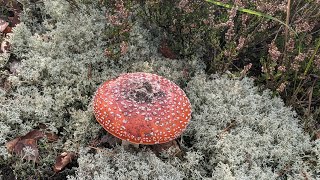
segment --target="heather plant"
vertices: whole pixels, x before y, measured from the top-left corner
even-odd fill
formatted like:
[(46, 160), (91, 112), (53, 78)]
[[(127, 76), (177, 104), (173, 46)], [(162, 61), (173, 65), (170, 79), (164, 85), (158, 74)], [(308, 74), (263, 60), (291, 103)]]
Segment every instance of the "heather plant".
[(208, 30), (206, 18), (208, 15), (208, 7), (204, 1), (174, 1), (170, 0), (168, 1), (156, 0), (154, 1), (138, 1), (142, 7), (138, 14), (138, 15), (142, 17), (145, 21), (146, 26), (153, 30), (155, 32), (161, 35), (161, 42), (160, 51), (168, 47), (175, 53), (170, 57), (174, 59), (178, 58), (189, 57), (195, 54), (199, 55), (203, 55), (206, 50), (204, 49), (208, 43), (204, 40), (208, 35)]
[[(234, 6), (227, 4), (220, 3), (221, 6), (237, 9), (242, 16), (246, 15), (249, 19), (247, 19), (251, 24), (250, 18), (266, 17), (272, 20), (268, 22), (265, 19), (260, 28), (255, 30), (253, 35), (265, 38), (262, 42), (258, 38), (251, 39), (247, 37), (247, 46), (245, 54), (240, 53), (236, 57), (246, 58), (252, 68), (252, 74), (256, 75), (259, 74), (259, 82), (265, 84), (265, 87), (272, 89), (276, 93), (281, 94), (288, 104), (292, 105), (297, 108), (298, 112), (303, 115), (309, 116), (313, 114), (316, 120), (319, 115), (316, 110), (318, 100), (319, 85), (318, 76), (319, 72), (318, 59), (319, 54), (318, 50), (320, 45), (319, 36), (319, 32), (317, 28), (318, 20), (320, 17), (316, 9), (320, 8), (318, 2), (311, 2), (301, 3), (297, 1), (288, 1), (286, 5), (282, 2), (277, 2), (273, 5), (267, 2), (248, 3), (238, 0)], [(305, 121), (306, 127), (314, 130), (316, 122), (312, 123)], [(247, 9), (242, 8), (246, 7), (266, 13), (267, 14), (256, 14)], [(267, 32), (268, 36), (262, 36), (255, 32), (256, 30), (259, 32)], [(248, 34), (248, 37), (252, 36), (247, 30), (235, 34)], [(235, 29), (240, 29), (245, 25), (242, 18), (242, 24), (236, 24), (240, 27), (235, 27)], [(279, 27), (283, 22), (278, 19), (286, 19), (285, 26)], [(255, 49), (261, 45), (269, 48), (263, 49)], [(253, 56), (258, 50), (259, 57)], [(256, 57), (257, 60), (251, 59)], [(311, 130), (311, 134), (315, 133)], [(243, 68), (246, 69), (248, 65)], [(234, 64), (237, 65), (236, 61)]]
[(314, 114), (317, 120), (316, 108), (319, 100), (317, 99), (319, 90), (318, 80), (319, 68), (319, 15), (318, 10), (320, 4), (316, 1), (275, 1), (271, 2), (267, 1), (209, 1), (215, 4), (200, 1), (194, 1), (182, 0), (177, 2), (169, 1), (153, 1), (143, 2), (143, 10), (140, 15), (146, 19), (147, 25), (156, 32), (163, 34), (162, 44), (171, 48), (175, 53), (177, 58), (196, 53), (202, 55), (203, 59), (207, 66), (207, 73), (218, 73), (231, 71), (240, 76), (248, 73), (257, 77), (259, 84), (273, 90), (275, 94), (280, 94), (286, 101), (297, 109), (300, 115), (310, 115)]
[[(280, 94), (288, 104), (294, 106), (300, 115), (314, 115), (316, 120), (319, 115), (317, 110), (319, 86), (318, 76), (319, 72), (319, 20), (319, 3), (315, 1), (254, 1), (214, 1), (208, 0), (208, 2), (182, 0), (177, 2), (161, 1), (142, 1), (143, 10), (140, 16), (144, 17), (149, 27), (160, 26), (160, 31), (163, 35), (162, 43), (171, 48), (176, 53), (177, 58), (188, 56), (192, 54), (202, 54), (203, 59), (207, 66), (207, 73), (219, 73), (229, 71), (233, 72), (237, 77), (247, 74), (256, 76), (260, 85), (273, 90), (275, 94)], [(313, 121), (313, 127), (307, 127), (315, 129)]]

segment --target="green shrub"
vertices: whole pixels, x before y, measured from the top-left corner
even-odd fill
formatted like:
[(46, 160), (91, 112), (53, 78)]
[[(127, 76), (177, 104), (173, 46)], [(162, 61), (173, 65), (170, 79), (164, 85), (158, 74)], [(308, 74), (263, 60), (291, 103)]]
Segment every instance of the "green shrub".
[[(187, 0), (175, 1), (159, 1), (142, 1), (143, 10), (141, 14), (151, 29), (158, 26), (158, 33), (162, 34), (162, 39), (180, 58), (196, 54), (202, 54), (201, 58), (207, 65), (206, 73), (223, 73), (229, 71), (240, 77), (248, 73), (256, 77), (259, 85), (272, 90), (276, 94), (280, 94), (288, 105), (292, 105), (299, 114), (308, 117), (314, 116), (314, 122), (304, 121), (305, 127), (310, 133), (314, 135), (320, 115), (317, 105), (319, 94), (320, 55), (319, 24), (320, 15), (318, 11), (320, 4), (316, 1), (249, 1), (245, 0), (237, 1), (212, 1), (216, 4), (203, 1), (191, 1)], [(261, 13), (272, 18), (265, 18), (252, 11)]]

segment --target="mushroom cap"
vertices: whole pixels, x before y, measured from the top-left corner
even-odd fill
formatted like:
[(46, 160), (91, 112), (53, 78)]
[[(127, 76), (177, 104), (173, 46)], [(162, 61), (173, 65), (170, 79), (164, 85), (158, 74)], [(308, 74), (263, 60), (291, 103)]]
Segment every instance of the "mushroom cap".
[(123, 140), (138, 144), (156, 144), (168, 142), (178, 137), (186, 128), (191, 118), (191, 106), (189, 100), (183, 90), (171, 81), (163, 77), (148, 73), (138, 72), (136, 73), (129, 73), (120, 75), (119, 77), (105, 82), (96, 91), (93, 104), (94, 112), (96, 119), (103, 127), (106, 130), (113, 135)]

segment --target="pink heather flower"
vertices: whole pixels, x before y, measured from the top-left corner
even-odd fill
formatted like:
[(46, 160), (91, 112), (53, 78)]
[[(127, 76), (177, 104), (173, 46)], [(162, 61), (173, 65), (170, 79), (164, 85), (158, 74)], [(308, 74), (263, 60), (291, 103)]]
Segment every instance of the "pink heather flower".
[(313, 23), (309, 23), (303, 19), (302, 18), (300, 22), (300, 18), (299, 20), (296, 20), (300, 23), (294, 23), (295, 25), (295, 31), (298, 33), (305, 32), (309, 32), (314, 28), (315, 24)]
[(268, 67), (270, 68), (262, 66), (261, 69), (262, 72), (264, 73), (268, 73), (269, 72), (271, 73), (276, 69), (272, 66)]
[(283, 92), (287, 84), (287, 82), (284, 82), (280, 84), (280, 85), (276, 90), (281, 93), (282, 92)]
[(275, 71), (275, 67), (271, 66), (270, 65), (269, 70), (270, 72), (274, 72)]
[(290, 38), (288, 42), (286, 43), (286, 47), (287, 51), (292, 52), (293, 52), (295, 46), (295, 42), (294, 39)]
[(231, 57), (231, 52), (229, 50), (225, 50), (224, 53), (225, 56), (227, 57)]
[(116, 5), (115, 3), (116, 9), (113, 15), (106, 13), (106, 16), (110, 23), (115, 26), (119, 26), (123, 25), (125, 20), (127, 20), (130, 14), (129, 10), (126, 9), (124, 5), (123, 0), (118, 0), (120, 1), (116, 1)]
[(210, 22), (208, 19), (204, 19), (203, 22), (206, 26), (207, 25), (211, 23)]
[(191, 28), (196, 28), (198, 26), (194, 23), (193, 23), (191, 24), (190, 25)]
[(280, 72), (285, 72), (286, 71), (286, 67), (284, 66), (279, 66), (278, 69)]
[(194, 11), (193, 10), (190, 6), (189, 4), (189, 0), (182, 0), (178, 3), (177, 7), (182, 10), (186, 12), (186, 13), (190, 13)]
[(300, 53), (294, 58), (294, 62), (300, 62), (304, 61), (305, 57), (306, 59), (306, 54), (304, 53)]
[(235, 33), (233, 27), (234, 27), (232, 24), (232, 27), (231, 25), (225, 34), (225, 37), (227, 41), (231, 41), (233, 36), (235, 35)]
[(235, 17), (237, 12), (236, 8), (232, 8), (232, 9), (228, 11), (229, 15), (229, 18), (227, 22), (225, 23), (220, 24), (223, 26), (227, 26), (229, 27), (226, 33), (225, 32), (225, 37), (227, 41), (231, 41), (234, 35), (235, 35), (234, 28), (234, 17)]
[(260, 22), (260, 27), (258, 28), (258, 32), (262, 32), (268, 29), (269, 26), (267, 22), (262, 22), (261, 24)]
[(304, 39), (304, 43), (307, 45), (310, 45), (312, 41), (313, 38), (311, 34), (307, 34)]
[(268, 2), (264, 1), (251, 1), (254, 2), (256, 4), (257, 10), (267, 13), (270, 15), (274, 15), (280, 11), (282, 12), (286, 12), (286, 1), (282, 1), (282, 3), (276, 3), (272, 1)]
[(249, 65), (244, 66), (244, 68), (240, 73), (242, 77), (246, 75), (251, 68), (252, 67), (252, 63), (247, 64)]
[(243, 7), (244, 6), (242, 1), (240, 0), (235, 0), (234, 3), (236, 5), (240, 7)]
[(314, 61), (315, 64), (318, 70), (320, 70), (320, 55), (316, 55)]
[(242, 36), (240, 36), (238, 46), (237, 44), (236, 50), (238, 50), (238, 51), (243, 48), (244, 44), (246, 39)]
[(266, 69), (263, 65), (261, 68), (261, 72), (266, 73), (267, 73), (267, 67)]
[(108, 18), (112, 25), (119, 26), (123, 25), (122, 24), (121, 22), (116, 15), (108, 15)]
[(271, 57), (271, 58), (273, 61), (277, 61), (279, 58), (281, 54), (281, 53), (278, 49), (274, 41), (269, 45), (269, 49), (268, 52)]
[(299, 72), (300, 65), (295, 62), (293, 63), (291, 63), (291, 69), (297, 72), (298, 70)]
[(231, 8), (233, 9), (229, 10), (228, 14), (229, 12), (229, 20), (233, 20), (237, 13), (237, 9), (235, 8)]
[(247, 27), (248, 17), (250, 17), (246, 14), (242, 14), (241, 19), (242, 19), (241, 24), (242, 22), (242, 26)]
[(122, 34), (130, 31), (130, 28), (128, 27), (125, 28), (120, 30), (120, 34)]
[(178, 7), (180, 9), (182, 9), (186, 7), (189, 2), (189, 0), (181, 0), (178, 4), (177, 8)]

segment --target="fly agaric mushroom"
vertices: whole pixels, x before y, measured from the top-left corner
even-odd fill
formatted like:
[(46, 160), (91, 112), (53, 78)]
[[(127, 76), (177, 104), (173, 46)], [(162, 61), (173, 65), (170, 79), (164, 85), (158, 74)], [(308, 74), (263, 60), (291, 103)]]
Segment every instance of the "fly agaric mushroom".
[(97, 120), (103, 127), (103, 128), (116, 137), (134, 144), (156, 144), (168, 142), (178, 137), (186, 128), (191, 118), (191, 105), (183, 90), (171, 81), (155, 74), (139, 72), (123, 74), (117, 78), (107, 81), (99, 87), (95, 94), (93, 105), (95, 116)]

